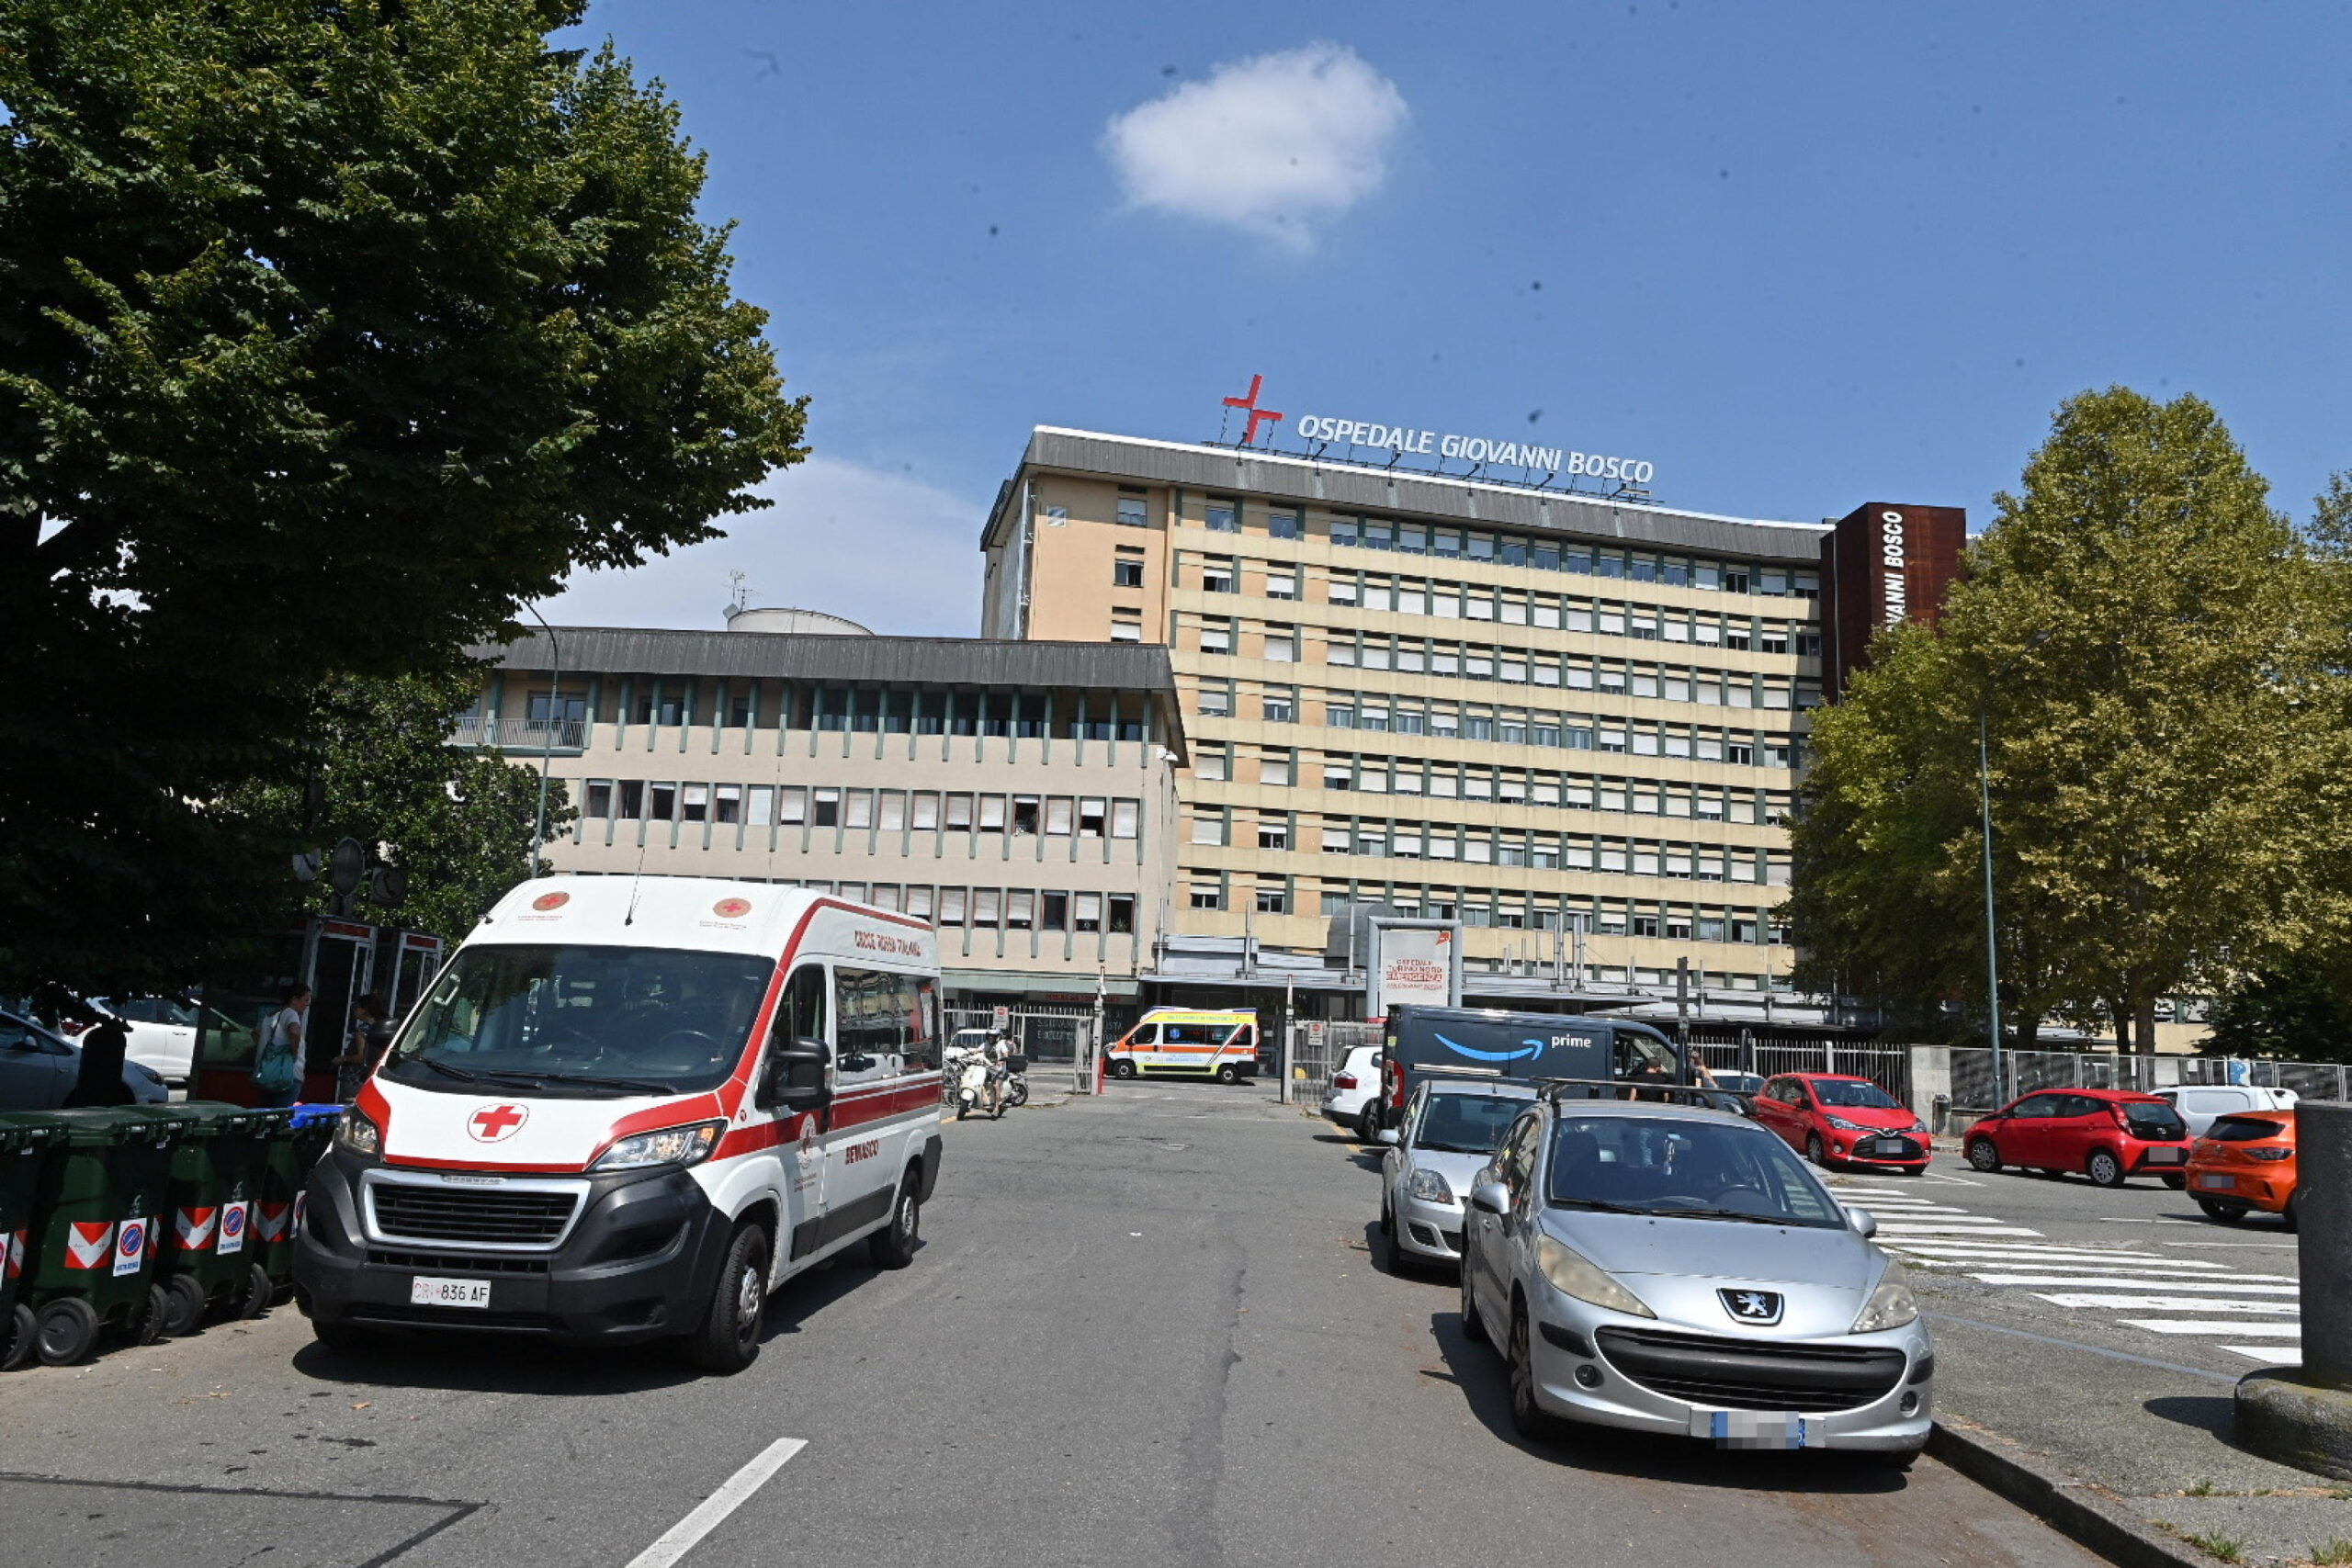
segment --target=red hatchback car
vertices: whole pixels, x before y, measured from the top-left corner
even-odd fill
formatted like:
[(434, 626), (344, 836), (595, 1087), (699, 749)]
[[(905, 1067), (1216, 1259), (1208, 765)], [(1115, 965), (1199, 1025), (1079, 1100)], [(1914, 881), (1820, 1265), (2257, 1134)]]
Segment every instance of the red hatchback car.
[(2050, 1173), (2082, 1172), (2101, 1187), (2120, 1186), (2131, 1174), (2156, 1174), (2176, 1190), (2184, 1186), (2190, 1143), (2187, 1124), (2169, 1101), (2149, 1095), (2109, 1089), (2041, 1090), (2020, 1097), (1969, 1129), (1963, 1143), (1967, 1160), (1976, 1170), (1991, 1173), (2011, 1165)]
[(1890, 1167), (1919, 1175), (1931, 1159), (1932, 1142), (1925, 1124), (1891, 1094), (1867, 1078), (1853, 1076), (1805, 1073), (1776, 1076), (1762, 1085), (1751, 1101), (1755, 1119), (1823, 1167), (1849, 1163)]

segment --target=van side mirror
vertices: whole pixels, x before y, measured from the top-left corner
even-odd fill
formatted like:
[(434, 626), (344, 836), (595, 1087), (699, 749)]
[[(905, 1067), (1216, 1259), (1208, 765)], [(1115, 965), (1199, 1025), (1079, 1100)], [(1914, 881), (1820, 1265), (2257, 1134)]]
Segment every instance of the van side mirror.
[(824, 1105), (831, 1098), (825, 1085), (825, 1067), (830, 1056), (829, 1047), (820, 1040), (804, 1039), (772, 1051), (765, 1062), (755, 1103), (762, 1109), (808, 1110)]

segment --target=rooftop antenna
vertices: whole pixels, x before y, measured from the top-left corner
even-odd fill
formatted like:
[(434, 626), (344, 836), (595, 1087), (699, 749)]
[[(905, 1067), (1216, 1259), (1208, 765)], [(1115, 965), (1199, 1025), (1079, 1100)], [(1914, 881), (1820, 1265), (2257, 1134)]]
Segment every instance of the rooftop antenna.
[(739, 568), (729, 572), (731, 587), (728, 613), (730, 616), (747, 609), (750, 592), (746, 581), (747, 574)]

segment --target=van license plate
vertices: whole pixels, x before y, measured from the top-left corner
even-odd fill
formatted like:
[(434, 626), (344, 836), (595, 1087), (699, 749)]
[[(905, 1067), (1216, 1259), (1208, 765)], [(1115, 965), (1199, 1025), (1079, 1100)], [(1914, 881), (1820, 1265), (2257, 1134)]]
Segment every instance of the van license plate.
[(490, 1306), (491, 1281), (447, 1278), (416, 1276), (412, 1278), (411, 1304), (448, 1307), (486, 1309)]

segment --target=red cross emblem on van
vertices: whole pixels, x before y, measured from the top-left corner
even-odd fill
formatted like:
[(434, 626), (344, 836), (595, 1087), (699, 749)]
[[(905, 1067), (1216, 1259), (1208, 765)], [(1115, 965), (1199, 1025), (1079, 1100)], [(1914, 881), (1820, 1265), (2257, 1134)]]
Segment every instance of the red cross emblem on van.
[(513, 1135), (528, 1118), (527, 1107), (508, 1103), (501, 1103), (479, 1109), (469, 1120), (469, 1132), (478, 1141), (488, 1143), (501, 1142)]

